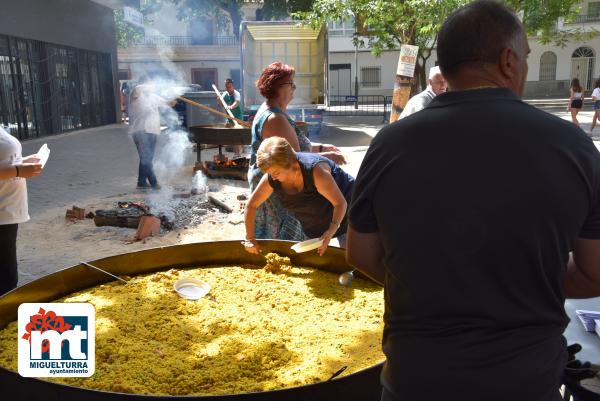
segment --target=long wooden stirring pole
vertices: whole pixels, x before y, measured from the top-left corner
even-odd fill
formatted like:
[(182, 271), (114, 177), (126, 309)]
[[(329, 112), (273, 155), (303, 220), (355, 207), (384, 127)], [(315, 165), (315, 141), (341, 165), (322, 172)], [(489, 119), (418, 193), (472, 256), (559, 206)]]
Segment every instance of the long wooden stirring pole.
[[(221, 95), (217, 87), (213, 84), (212, 87), (217, 97), (225, 110), (230, 117), (234, 119), (235, 118), (231, 110), (227, 108), (227, 106), (224, 101), (221, 97)], [(235, 125), (238, 125), (238, 123), (234, 120), (233, 120)]]
[(247, 122), (228, 115), (205, 105), (198, 103), (186, 98), (180, 96), (176, 98), (179, 99), (187, 103), (197, 107), (228, 119), (232, 119), (242, 126), (247, 128), (251, 128), (251, 124)]

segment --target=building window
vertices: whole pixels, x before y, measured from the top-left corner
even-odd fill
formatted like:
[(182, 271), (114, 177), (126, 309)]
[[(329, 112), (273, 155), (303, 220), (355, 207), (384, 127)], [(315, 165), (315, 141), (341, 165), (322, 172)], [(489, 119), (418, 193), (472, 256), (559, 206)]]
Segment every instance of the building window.
[(380, 87), (381, 83), (381, 67), (361, 67), (361, 83), (363, 87)]
[(241, 78), (240, 69), (231, 69), (230, 72), (230, 78), (234, 81), (234, 85), (237, 89), (239, 91), (241, 87)]
[(196, 84), (201, 86), (202, 90), (207, 91), (212, 90), (212, 84), (218, 85), (218, 70), (215, 68), (192, 68), (192, 84)]
[(355, 30), (355, 24), (354, 19), (355, 18), (351, 17), (347, 20), (343, 21), (332, 21), (328, 22), (328, 30), (329, 36), (348, 37), (352, 37)]
[(552, 81), (556, 80), (556, 75), (557, 57), (555, 53), (550, 51), (545, 51), (542, 55), (540, 59), (540, 64), (539, 81)]
[(128, 69), (119, 69), (118, 72), (118, 78), (120, 81), (123, 80), (130, 80), (130, 70)]
[(600, 17), (600, 2), (590, 2), (588, 5), (588, 17), (596, 18)]
[(579, 47), (573, 52), (572, 57), (575, 58), (585, 58), (594, 57), (594, 55), (593, 50), (587, 47)]

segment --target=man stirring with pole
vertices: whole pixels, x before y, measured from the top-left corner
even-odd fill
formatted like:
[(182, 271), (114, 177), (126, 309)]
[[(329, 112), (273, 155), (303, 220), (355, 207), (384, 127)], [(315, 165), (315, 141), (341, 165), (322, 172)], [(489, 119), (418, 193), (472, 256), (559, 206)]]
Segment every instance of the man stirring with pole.
[[(234, 87), (234, 81), (230, 78), (226, 78), (225, 83), (226, 91), (221, 94), (219, 98), (222, 106), (232, 114), (229, 114), (238, 119), (243, 120), (243, 115), (241, 107), (241, 98), (240, 94)], [(234, 157), (241, 157), (242, 146), (240, 145), (234, 145)], [(228, 118), (228, 125), (232, 126), (236, 125), (235, 124), (234, 120)], [(215, 86), (212, 87), (216, 90)]]

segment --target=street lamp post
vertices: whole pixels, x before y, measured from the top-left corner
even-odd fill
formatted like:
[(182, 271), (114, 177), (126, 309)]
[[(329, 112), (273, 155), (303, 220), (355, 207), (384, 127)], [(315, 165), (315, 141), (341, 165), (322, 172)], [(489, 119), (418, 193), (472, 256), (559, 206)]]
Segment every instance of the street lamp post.
[(354, 37), (353, 39), (355, 47), (355, 81), (354, 90), (355, 100), (355, 104), (354, 108), (358, 110), (358, 94), (359, 90), (358, 75), (358, 33), (356, 30), (353, 35)]

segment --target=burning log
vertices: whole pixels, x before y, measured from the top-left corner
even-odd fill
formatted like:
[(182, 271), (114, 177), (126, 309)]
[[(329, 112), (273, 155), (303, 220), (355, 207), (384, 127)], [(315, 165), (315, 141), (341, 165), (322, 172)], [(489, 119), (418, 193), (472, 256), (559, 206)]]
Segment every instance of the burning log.
[(133, 228), (137, 228), (139, 224), (141, 217), (149, 214), (150, 208), (142, 202), (118, 202), (118, 208), (107, 210), (96, 210), (94, 218), (94, 222), (96, 226), (111, 226)]
[(99, 227), (104, 226), (111, 226), (133, 228), (137, 228), (139, 224), (141, 217), (145, 215), (145, 213), (139, 209), (135, 208), (128, 208), (125, 209), (96, 210), (94, 220), (95, 225)]

